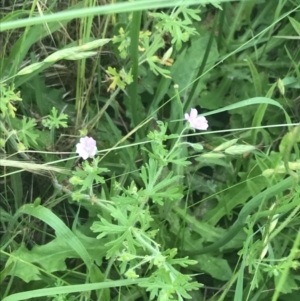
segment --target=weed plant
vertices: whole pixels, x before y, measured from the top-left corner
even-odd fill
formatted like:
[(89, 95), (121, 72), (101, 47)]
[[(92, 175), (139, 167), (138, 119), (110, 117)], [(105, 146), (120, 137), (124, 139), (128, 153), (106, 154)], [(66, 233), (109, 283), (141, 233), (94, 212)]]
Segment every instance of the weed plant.
[(203, 0), (120, 0), (36, 1), (2, 0), (1, 5), (0, 46), (0, 187), (1, 255), (0, 296), (3, 301), (31, 300), (68, 301), (74, 300), (125, 301), (171, 300), (218, 301), (299, 301), (300, 275), (300, 191), (299, 187), (300, 97), (300, 4), (292, 0), (211, 1)]

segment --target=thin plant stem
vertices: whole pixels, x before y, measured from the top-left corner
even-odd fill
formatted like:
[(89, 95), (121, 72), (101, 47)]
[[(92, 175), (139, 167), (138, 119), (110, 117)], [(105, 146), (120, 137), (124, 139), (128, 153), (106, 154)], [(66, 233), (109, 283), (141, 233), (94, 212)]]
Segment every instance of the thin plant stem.
[[(130, 51), (131, 59), (132, 73), (133, 81), (128, 87), (128, 96), (130, 101), (131, 113), (133, 124), (135, 128), (140, 122), (139, 106), (138, 102), (139, 100), (138, 93), (138, 83), (139, 61), (139, 54), (138, 50), (139, 44), (139, 37), (141, 18), (142, 14), (141, 10), (133, 13), (131, 25), (130, 36), (131, 40), (130, 45)], [(137, 133), (138, 136), (142, 137), (142, 128)]]

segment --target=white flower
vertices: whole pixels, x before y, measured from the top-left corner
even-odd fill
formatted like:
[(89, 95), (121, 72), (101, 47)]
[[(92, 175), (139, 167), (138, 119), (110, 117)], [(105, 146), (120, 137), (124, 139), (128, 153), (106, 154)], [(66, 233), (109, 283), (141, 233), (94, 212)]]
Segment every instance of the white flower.
[(185, 118), (189, 123), (192, 128), (200, 130), (207, 130), (208, 126), (208, 122), (206, 118), (202, 116), (198, 116), (198, 113), (196, 109), (194, 108), (192, 108), (190, 112), (190, 114), (186, 113), (185, 114)]
[(76, 144), (76, 153), (78, 153), (80, 157), (81, 157), (85, 160), (89, 157), (94, 157), (97, 151), (96, 142), (93, 138), (86, 136), (87, 137), (80, 138), (80, 142)]

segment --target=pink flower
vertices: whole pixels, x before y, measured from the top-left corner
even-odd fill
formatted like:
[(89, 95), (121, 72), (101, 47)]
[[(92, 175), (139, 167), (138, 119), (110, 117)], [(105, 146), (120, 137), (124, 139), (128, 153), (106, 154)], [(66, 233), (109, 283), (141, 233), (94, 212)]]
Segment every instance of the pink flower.
[(198, 116), (198, 114), (197, 109), (193, 108), (192, 108), (190, 112), (190, 114), (186, 113), (185, 114), (185, 118), (189, 123), (192, 128), (200, 130), (207, 130), (208, 126), (208, 122), (206, 118), (202, 116)]
[(85, 160), (89, 157), (94, 157), (97, 151), (96, 142), (93, 138), (86, 136), (87, 137), (80, 138), (80, 142), (76, 144), (76, 153), (78, 153), (80, 157), (81, 157)]

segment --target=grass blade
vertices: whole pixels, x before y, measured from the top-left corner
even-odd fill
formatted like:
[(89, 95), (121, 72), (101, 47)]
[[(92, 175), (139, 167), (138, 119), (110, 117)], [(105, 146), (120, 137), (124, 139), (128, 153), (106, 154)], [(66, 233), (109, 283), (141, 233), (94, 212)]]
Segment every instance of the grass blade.
[[(47, 208), (40, 206), (35, 207), (34, 205), (28, 204), (18, 209), (17, 215), (21, 214), (25, 214), (33, 216), (41, 220), (47, 224), (55, 230), (57, 236), (64, 238), (68, 243), (72, 249), (76, 252), (85, 263), (89, 270), (92, 265), (92, 259), (84, 246), (81, 242), (69, 228), (65, 225), (61, 219)], [(17, 300), (22, 300), (21, 298)]]
[(34, 25), (53, 22), (69, 20), (76, 18), (80, 18), (88, 16), (101, 15), (121, 13), (137, 11), (142, 10), (147, 10), (156, 8), (173, 7), (184, 4), (188, 6), (189, 5), (213, 3), (228, 2), (231, 0), (212, 0), (208, 1), (198, 0), (172, 0), (174, 1), (166, 0), (144, 0), (142, 1), (130, 2), (118, 3), (93, 7), (82, 9), (78, 9), (70, 11), (65, 11), (49, 15), (44, 15), (44, 16), (7, 22), (8, 23), (1, 24), (0, 32), (5, 31), (11, 29), (20, 28), (25, 26)]

